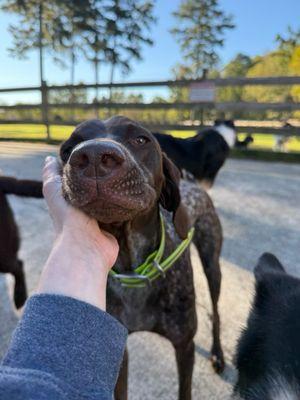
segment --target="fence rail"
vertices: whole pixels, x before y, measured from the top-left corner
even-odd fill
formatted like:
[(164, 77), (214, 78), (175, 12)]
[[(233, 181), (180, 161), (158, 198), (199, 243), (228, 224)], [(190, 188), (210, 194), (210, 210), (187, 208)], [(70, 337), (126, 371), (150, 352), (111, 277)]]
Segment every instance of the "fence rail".
[[(236, 129), (238, 133), (253, 134), (260, 134), (273, 135), (300, 136), (300, 127), (292, 127), (288, 128), (280, 127), (253, 126), (236, 125)], [(164, 124), (153, 122), (151, 123), (143, 123), (143, 126), (153, 131), (196, 131), (200, 129), (208, 128), (208, 125), (194, 124), (172, 124), (164, 123)], [(18, 121), (6, 120), (1, 120), (2, 124), (10, 125), (21, 124), (42, 125), (45, 123), (42, 121), (34, 120), (30, 119), (26, 119)], [(79, 121), (55, 121), (52, 125), (63, 126), (75, 126)]]
[[(246, 102), (222, 102), (218, 103), (208, 102), (199, 103), (193, 102), (179, 102), (169, 103), (163, 102), (141, 103), (118, 103), (96, 102), (91, 103), (48, 103), (47, 108), (59, 108), (70, 109), (74, 108), (87, 109), (135, 109), (139, 110), (152, 109), (170, 110), (171, 109), (184, 110), (184, 109), (188, 110), (196, 108), (214, 109), (218, 111), (266, 111), (270, 110), (275, 111), (288, 111), (290, 112), (300, 110), (300, 103), (268, 103)], [(31, 104), (7, 105), (0, 105), (0, 109), (9, 110), (24, 110), (41, 108), (44, 104), (40, 103), (38, 104)]]
[[(41, 96), (41, 102), (36, 104), (28, 104), (0, 105), (0, 124), (26, 123), (35, 124), (44, 124), (47, 128), (47, 138), (50, 139), (50, 124), (63, 125), (74, 125), (80, 121), (63, 121), (50, 118), (50, 111), (54, 109), (64, 109), (99, 110), (103, 109), (112, 110), (186, 110), (194, 111), (201, 110), (215, 110), (218, 112), (262, 112), (266, 111), (287, 112), (291, 112), (300, 110), (300, 103), (294, 102), (263, 103), (251, 102), (205, 102), (201, 103), (191, 102), (181, 102), (119, 103), (105, 102), (79, 103), (75, 102), (67, 103), (49, 103), (49, 96), (50, 91), (89, 89), (119, 88), (180, 87), (188, 87), (194, 83), (204, 82), (213, 83), (216, 87), (260, 85), (300, 85), (300, 76), (283, 76), (279, 77), (227, 78), (188, 80), (174, 80), (139, 82), (128, 82), (92, 84), (62, 85), (47, 85), (45, 81), (41, 86), (6, 88), (0, 88), (0, 93), (33, 92), (39, 92)], [(238, 132), (251, 133), (279, 134), (295, 136), (300, 136), (300, 129), (295, 127), (249, 126), (237, 126)], [(154, 130), (196, 130), (204, 126), (199, 124), (147, 122), (143, 124)], [(42, 117), (38, 120), (30, 118), (25, 118), (14, 120), (9, 119), (5, 116), (6, 112), (12, 110), (20, 111), (25, 110), (39, 110)]]
[[(88, 84), (64, 85), (46, 85), (48, 90), (62, 90), (69, 89), (67, 90), (102, 88), (114, 88), (137, 87), (158, 87), (162, 86), (173, 87), (188, 86), (193, 83), (204, 82), (213, 83), (218, 87), (232, 86), (265, 85), (300, 85), (300, 76), (280, 76), (276, 77), (254, 77), (250, 78), (240, 77), (230, 77), (226, 78), (204, 79), (176, 80), (153, 81), (133, 82), (122, 82), (110, 83)], [(36, 91), (41, 90), (41, 86), (33, 86), (31, 87), (1, 88), (0, 87), (0, 92)]]

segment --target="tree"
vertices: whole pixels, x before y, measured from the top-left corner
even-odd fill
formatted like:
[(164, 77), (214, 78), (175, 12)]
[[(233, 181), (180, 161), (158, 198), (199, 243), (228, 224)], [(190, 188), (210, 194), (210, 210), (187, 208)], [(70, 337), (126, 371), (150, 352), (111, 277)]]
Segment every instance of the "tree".
[(90, 0), (53, 0), (46, 2), (42, 0), (5, 0), (0, 8), (7, 12), (16, 14), (20, 17), (18, 23), (10, 25), (9, 30), (13, 38), (13, 45), (9, 50), (12, 55), (21, 58), (26, 58), (29, 52), (35, 49), (39, 50), (41, 83), (44, 79), (44, 51), (49, 52), (55, 61), (60, 63), (60, 65), (66, 65), (64, 58), (65, 51), (70, 52), (71, 66), (71, 83), (74, 83), (74, 67), (76, 59), (76, 51), (82, 47), (79, 39), (83, 24), (87, 16), (87, 10), (89, 10)]
[[(244, 54), (240, 53), (225, 66), (222, 73), (222, 77), (246, 77), (249, 70), (253, 66), (253, 62), (251, 58)], [(235, 86), (231, 87), (226, 87), (218, 89), (218, 99), (221, 101), (241, 101), (243, 98), (244, 87)]]
[[(83, 52), (83, 47), (84, 43), (83, 38), (84, 32), (88, 27), (86, 21), (92, 16), (91, 4), (91, 0), (63, 0), (65, 1), (53, 0), (58, 2), (59, 6), (59, 14), (58, 18), (55, 22), (55, 31), (52, 37), (52, 47), (54, 48), (55, 54), (54, 60), (64, 67), (68, 65), (70, 66), (70, 82), (73, 86), (75, 83), (75, 66), (79, 57)], [(67, 60), (69, 57), (69, 62), (65, 62), (65, 54), (67, 55)]]
[(194, 78), (198, 78), (202, 76), (203, 72), (217, 65), (219, 58), (217, 50), (224, 45), (224, 35), (226, 30), (234, 28), (233, 19), (231, 15), (226, 15), (219, 7), (218, 0), (183, 0), (180, 5), (179, 10), (173, 13), (176, 20), (176, 26), (171, 31), (179, 43), (182, 52), (187, 63), (192, 69)]
[[(113, 0), (106, 10), (109, 15), (107, 22), (108, 46), (106, 51), (108, 59), (111, 65), (110, 83), (113, 83), (115, 69), (118, 65), (124, 74), (131, 71), (131, 64), (133, 59), (142, 60), (142, 47), (145, 45), (152, 45), (153, 42), (149, 35), (152, 25), (156, 20), (153, 14), (153, 9), (154, 5), (153, 1), (145, 1), (127, 0), (122, 2), (119, 0)], [(110, 99), (112, 95), (112, 91), (110, 91)]]
[(13, 47), (8, 50), (13, 56), (17, 56), (19, 58), (26, 58), (28, 52), (35, 48), (39, 48), (40, 72), (40, 79), (42, 83), (44, 81), (43, 62), (44, 33), (42, 27), (42, 23), (44, 10), (42, 1), (36, 0), (6, 0), (5, 4), (2, 4), (1, 9), (7, 12), (18, 14), (20, 18), (18, 25), (9, 25), (9, 30), (13, 37)]
[[(142, 46), (145, 44), (151, 45), (152, 41), (148, 34), (152, 24), (155, 20), (153, 13), (153, 1), (119, 0), (90, 0), (92, 13), (86, 24), (85, 33), (85, 39), (87, 46), (85, 53), (86, 58), (93, 63), (95, 74), (95, 83), (99, 84), (99, 68), (101, 63), (107, 63), (111, 64), (110, 81), (113, 84), (115, 68), (120, 67), (122, 71), (128, 73), (131, 69), (131, 64), (133, 59), (141, 59)], [(96, 89), (96, 100), (98, 97), (98, 92)]]
[(276, 40), (279, 45), (279, 47), (278, 51), (280, 51), (282, 55), (290, 59), (296, 47), (300, 45), (300, 29), (298, 30), (294, 30), (289, 26), (288, 25), (287, 31), (285, 35), (280, 35), (279, 33), (276, 37)]
[[(282, 35), (278, 34), (276, 40), (279, 44), (278, 53), (283, 56), (288, 66), (288, 72), (294, 75), (300, 75), (300, 29), (295, 30), (288, 26), (286, 34)], [(300, 85), (295, 85), (291, 87), (290, 94), (291, 98), (295, 101), (299, 101), (300, 97)], [(300, 113), (295, 113), (298, 115)]]

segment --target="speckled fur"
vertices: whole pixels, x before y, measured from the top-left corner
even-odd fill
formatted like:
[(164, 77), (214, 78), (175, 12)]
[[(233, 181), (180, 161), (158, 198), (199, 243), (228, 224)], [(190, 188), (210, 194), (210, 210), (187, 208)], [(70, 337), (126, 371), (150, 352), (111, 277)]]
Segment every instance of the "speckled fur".
[[(63, 189), (67, 200), (81, 209), (97, 218), (100, 226), (116, 236), (119, 243), (120, 251), (114, 269), (122, 273), (132, 271), (145, 260), (148, 255), (158, 248), (160, 240), (160, 224), (159, 211), (164, 215), (166, 230), (166, 244), (164, 257), (171, 253), (181, 241), (178, 235), (185, 237), (188, 219), (191, 226), (195, 226), (194, 243), (197, 247), (208, 282), (213, 306), (213, 330), (212, 363), (217, 372), (223, 371), (224, 363), (220, 339), (219, 316), (217, 306), (220, 290), (221, 277), (219, 259), (222, 241), (221, 225), (211, 200), (206, 192), (200, 188), (196, 181), (180, 180), (180, 173), (171, 161), (164, 155), (152, 134), (135, 122), (123, 117), (115, 117), (107, 121), (88, 121), (77, 127), (69, 139), (61, 148), (61, 156), (64, 163), (63, 174)], [(128, 328), (129, 332), (148, 331), (158, 333), (171, 341), (175, 349), (179, 375), (179, 400), (191, 400), (191, 387), (194, 358), (194, 344), (193, 340), (197, 327), (193, 274), (189, 248), (181, 257), (163, 277), (159, 278), (144, 288), (126, 288), (113, 278), (109, 277), (107, 296), (107, 311), (118, 319)], [(126, 171), (133, 167), (139, 169), (136, 178), (140, 182), (138, 195), (132, 194), (126, 200), (119, 190), (120, 200), (114, 200), (116, 206), (123, 203), (122, 212), (103, 211), (102, 207), (111, 207), (107, 195), (116, 179), (114, 175), (104, 181), (101, 185), (102, 194), (98, 195), (99, 203), (92, 203), (92, 210), (88, 210), (89, 196), (94, 196), (96, 188), (89, 178), (81, 178), (81, 172), (72, 166), (81, 152), (88, 151), (95, 160), (103, 150), (104, 146), (113, 146), (124, 154), (126, 167), (116, 173), (122, 188), (127, 190)], [(127, 400), (127, 388), (128, 360), (126, 352), (116, 388), (115, 400)], [(129, 144), (138, 135), (146, 136), (150, 142), (146, 150)], [(132, 204), (139, 208), (137, 213), (132, 212)], [(92, 170), (100, 168), (96, 162)], [(124, 204), (129, 204), (128, 212), (124, 208)], [(91, 170), (87, 170), (85, 175), (89, 176)], [(116, 215), (123, 219), (116, 221)], [(99, 206), (101, 213), (97, 216)], [(138, 204), (136, 196), (140, 199)], [(84, 184), (86, 189), (82, 191)]]
[[(179, 235), (184, 237), (188, 222), (184, 210), (186, 209), (191, 225), (195, 226), (194, 242), (200, 255), (205, 273), (207, 277), (213, 305), (213, 330), (212, 363), (217, 372), (223, 371), (224, 363), (219, 334), (219, 319), (217, 307), (221, 278), (219, 259), (222, 241), (222, 234), (219, 220), (208, 194), (200, 188), (197, 182), (182, 180), (180, 184), (181, 202), (178, 188), (180, 175), (176, 167), (163, 155), (157, 142), (149, 132), (135, 122), (123, 117), (115, 117), (107, 121), (92, 120), (81, 124), (61, 147), (63, 191), (67, 201), (97, 219), (100, 226), (115, 235), (119, 243), (120, 251), (114, 269), (120, 272), (129, 272), (142, 263), (148, 255), (158, 248), (160, 240), (160, 223), (159, 212), (163, 213), (166, 227), (166, 243), (164, 257), (171, 253), (181, 241)], [(194, 283), (189, 248), (163, 277), (157, 279), (150, 286), (143, 288), (125, 288), (117, 281), (109, 277), (107, 293), (107, 310), (127, 327), (129, 332), (150, 331), (162, 335), (171, 341), (175, 349), (179, 378), (179, 400), (190, 400), (194, 355), (194, 344), (193, 340), (197, 327)], [(70, 166), (69, 160), (76, 149), (84, 147), (85, 142), (92, 146), (93, 156), (98, 157), (93, 145), (98, 146), (102, 139), (111, 144), (120, 141), (119, 145), (126, 156), (127, 167), (108, 181), (110, 185), (105, 183), (101, 186), (102, 198), (97, 195), (99, 189), (89, 171), (85, 177), (76, 175)], [(127, 400), (128, 357), (126, 351), (114, 395), (116, 400)], [(142, 155), (123, 139), (144, 135), (150, 137), (151, 147)], [(117, 210), (118, 203), (111, 203), (110, 191), (115, 189), (116, 181), (121, 206)], [(95, 192), (99, 201), (89, 203)], [(94, 160), (93, 170), (98, 168), (98, 160)], [(167, 185), (173, 188), (170, 193), (165, 192)], [(133, 177), (127, 175), (135, 170)], [(128, 196), (125, 194), (128, 186)], [(174, 187), (176, 196), (173, 196)]]
[[(144, 289), (129, 289), (123, 288), (111, 278), (108, 287), (108, 311), (118, 318), (131, 332), (142, 331), (150, 331), (160, 334), (170, 340), (174, 346), (177, 353), (189, 354), (189, 360), (183, 368), (189, 369), (193, 363), (193, 351), (188, 351), (191, 346), (193, 350), (193, 340), (197, 327), (197, 320), (195, 306), (195, 295), (192, 269), (189, 248), (167, 273), (166, 279), (160, 278)], [(194, 242), (200, 255), (211, 293), (213, 306), (213, 334), (212, 357), (213, 366), (218, 373), (224, 369), (224, 363), (220, 339), (219, 319), (217, 305), (220, 289), (221, 276), (219, 265), (219, 258), (222, 242), (222, 233), (220, 223), (211, 200), (206, 192), (196, 183), (181, 180), (181, 189), (182, 201), (187, 208), (191, 222), (195, 227)], [(144, 237), (135, 232), (130, 233), (133, 237), (137, 265), (144, 261), (146, 255), (142, 249), (147, 249), (147, 255), (157, 246), (159, 221), (157, 219), (157, 228), (152, 237)], [(166, 255), (170, 253), (180, 242), (172, 222), (172, 215), (161, 208), (166, 222)], [(121, 374), (117, 399), (123, 399), (126, 377)], [(184, 388), (180, 394), (180, 399), (189, 399), (190, 388), (186, 388), (183, 383)], [(117, 263), (117, 268), (123, 269)], [(127, 371), (127, 366), (123, 369)]]

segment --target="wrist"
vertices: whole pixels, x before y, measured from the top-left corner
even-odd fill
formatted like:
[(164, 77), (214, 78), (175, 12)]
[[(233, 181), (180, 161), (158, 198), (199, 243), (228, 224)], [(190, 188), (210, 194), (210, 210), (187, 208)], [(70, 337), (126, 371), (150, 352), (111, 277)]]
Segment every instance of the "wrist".
[(108, 272), (109, 269), (100, 251), (94, 248), (93, 242), (89, 240), (78, 240), (78, 236), (63, 231), (56, 239), (54, 246), (47, 261), (41, 277), (38, 292), (43, 293), (58, 294), (72, 297), (91, 304), (105, 311), (106, 303), (106, 288)]

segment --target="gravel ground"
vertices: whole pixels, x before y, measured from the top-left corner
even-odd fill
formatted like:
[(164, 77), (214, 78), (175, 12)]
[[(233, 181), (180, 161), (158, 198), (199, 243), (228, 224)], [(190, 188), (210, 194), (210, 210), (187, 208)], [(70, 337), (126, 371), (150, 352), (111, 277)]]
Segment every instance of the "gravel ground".
[[(226, 370), (221, 377), (213, 373), (208, 359), (211, 340), (210, 327), (210, 306), (207, 286), (199, 260), (193, 248), (192, 254), (197, 295), (198, 323), (199, 327), (196, 337), (196, 359), (193, 380), (193, 399), (228, 399), (235, 379), (235, 372), (232, 362), (236, 341), (243, 326), (248, 313), (253, 291), (253, 277), (252, 270), (258, 257), (265, 251), (272, 251), (280, 258), (289, 272), (300, 276), (300, 268), (298, 255), (300, 242), (300, 166), (296, 165), (235, 160), (229, 160), (221, 172), (211, 193), (222, 222), (224, 234), (224, 242), (221, 262), (223, 274), (222, 292), (220, 302), (220, 310), (222, 322), (222, 338), (227, 364)], [(148, 400), (153, 399), (168, 400), (177, 398), (177, 378), (174, 352), (169, 342), (159, 336), (148, 333), (137, 333), (129, 337), (130, 369), (129, 396), (131, 400)], [(44, 201), (11, 197), (10, 200), (19, 224), (23, 241), (20, 256), (25, 262), (26, 275), (29, 289), (31, 293), (37, 283), (41, 268), (49, 252), (53, 234)], [(40, 178), (44, 155), (58, 151), (54, 146), (1, 142), (0, 147), (0, 168), (4, 174), (27, 178)], [(11, 277), (1, 275), (0, 282), (0, 355), (5, 352), (12, 331), (19, 317), (11, 302)]]

